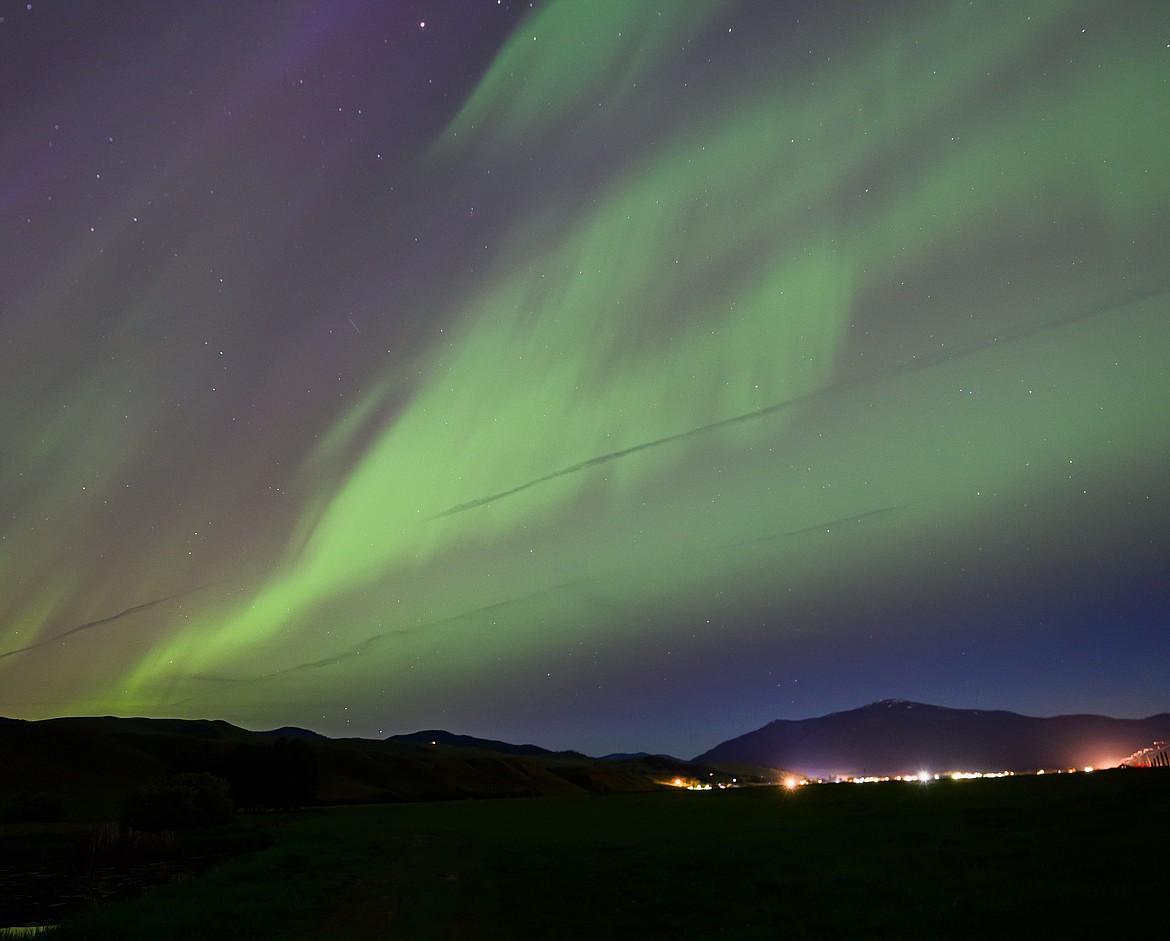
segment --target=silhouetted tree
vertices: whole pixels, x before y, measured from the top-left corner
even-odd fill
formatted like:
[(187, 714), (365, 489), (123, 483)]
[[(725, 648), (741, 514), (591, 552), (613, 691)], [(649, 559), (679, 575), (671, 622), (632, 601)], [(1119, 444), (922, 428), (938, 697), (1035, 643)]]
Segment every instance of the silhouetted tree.
[(121, 818), (123, 826), (141, 830), (152, 831), (186, 829), (223, 823), (231, 819), (233, 812), (229, 783), (222, 778), (205, 772), (195, 772), (174, 775), (164, 781), (130, 795), (125, 801)]
[(271, 745), (241, 744), (225, 756), (224, 772), (230, 783), (235, 804), (238, 809), (270, 809), (285, 810), (298, 808), (315, 802), (318, 779), (316, 755), (308, 744), (300, 740), (281, 738)]

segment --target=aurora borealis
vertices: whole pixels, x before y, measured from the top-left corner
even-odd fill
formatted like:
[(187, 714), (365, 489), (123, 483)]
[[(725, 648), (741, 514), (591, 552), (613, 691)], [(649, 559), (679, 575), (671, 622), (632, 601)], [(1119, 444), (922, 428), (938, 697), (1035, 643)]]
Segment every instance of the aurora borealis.
[(892, 696), (961, 707), (1142, 716), (1165, 710), (1170, 632), (1170, 487), (1170, 9), (1160, 2), (819, 2), (647, 0), (218, 3), (0, 3), (0, 510), (0, 715), (100, 714), (223, 718), (254, 729), (294, 723), (330, 734), (377, 736), (429, 727), (595, 753), (654, 749), (688, 756), (775, 718), (801, 718)]

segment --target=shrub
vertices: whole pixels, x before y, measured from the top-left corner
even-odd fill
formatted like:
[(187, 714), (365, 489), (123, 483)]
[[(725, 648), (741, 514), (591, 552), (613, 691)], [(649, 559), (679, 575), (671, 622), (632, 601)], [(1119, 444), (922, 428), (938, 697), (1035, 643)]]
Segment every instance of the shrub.
[(233, 810), (230, 787), (226, 780), (207, 773), (187, 773), (174, 775), (165, 781), (130, 795), (125, 802), (122, 815), (122, 826), (148, 831), (187, 829), (224, 823), (231, 819)]
[(236, 808), (254, 810), (263, 809), (290, 810), (314, 803), (318, 782), (318, 769), (316, 753), (302, 741), (282, 738), (272, 745), (242, 744), (229, 753), (224, 760), (224, 772), (230, 783)]
[(9, 808), (5, 811), (2, 818), (5, 823), (35, 823), (55, 821), (63, 818), (64, 812), (61, 800), (57, 796), (35, 793), (27, 793), (16, 796)]

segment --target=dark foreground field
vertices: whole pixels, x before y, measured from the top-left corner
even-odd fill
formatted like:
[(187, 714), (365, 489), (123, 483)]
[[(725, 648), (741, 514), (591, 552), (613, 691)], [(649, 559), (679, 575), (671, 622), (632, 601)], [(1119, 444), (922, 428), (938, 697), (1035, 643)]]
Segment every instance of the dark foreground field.
[[(1170, 884), (1170, 775), (1159, 770), (1117, 771), (978, 781), (807, 786), (792, 793), (770, 788), (438, 803), (318, 810), (284, 818), (272, 847), (227, 862), (197, 879), (163, 887), (67, 924), (48, 936), (61, 939), (341, 939), (709, 938), (962, 937), (1118, 934), (1138, 913), (1159, 907)], [(274, 828), (274, 818), (257, 817), (255, 826)]]

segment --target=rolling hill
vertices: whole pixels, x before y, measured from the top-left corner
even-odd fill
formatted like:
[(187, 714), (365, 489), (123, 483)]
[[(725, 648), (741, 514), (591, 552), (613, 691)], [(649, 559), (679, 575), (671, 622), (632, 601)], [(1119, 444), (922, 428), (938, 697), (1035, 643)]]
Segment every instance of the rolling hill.
[(783, 773), (774, 769), (695, 764), (661, 756), (647, 755), (608, 760), (432, 730), (386, 739), (333, 739), (292, 727), (256, 733), (221, 721), (98, 717), (78, 717), (30, 721), (0, 721), (0, 816), (30, 795), (53, 797), (71, 819), (115, 819), (127, 795), (179, 771), (208, 771), (219, 774), (242, 752), (250, 752), (250, 761), (278, 747), (297, 751), (297, 759), (312, 765), (318, 804), (336, 804), (564, 795), (654, 790), (676, 779), (702, 783), (775, 782)]

